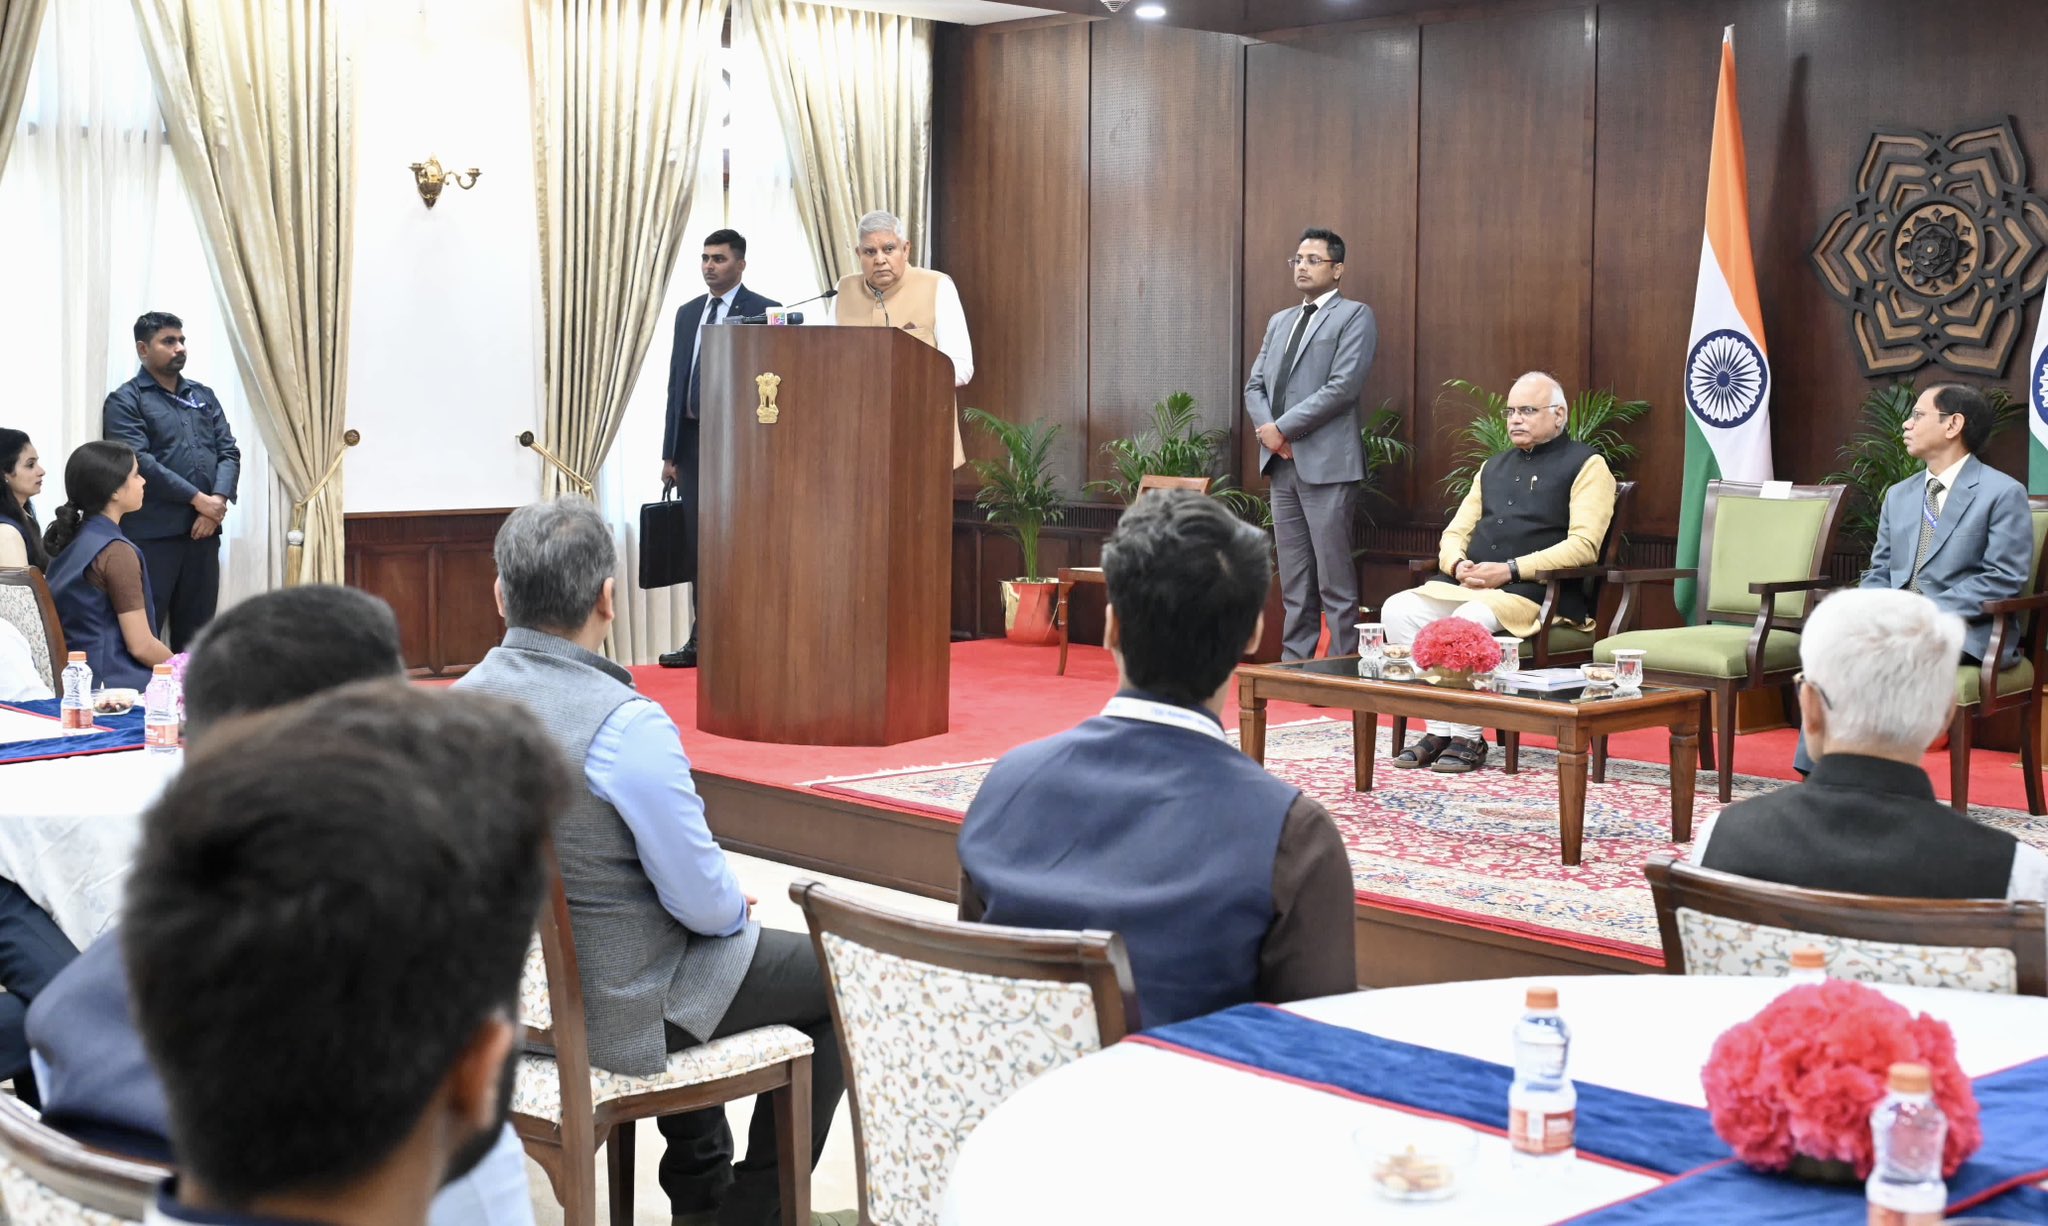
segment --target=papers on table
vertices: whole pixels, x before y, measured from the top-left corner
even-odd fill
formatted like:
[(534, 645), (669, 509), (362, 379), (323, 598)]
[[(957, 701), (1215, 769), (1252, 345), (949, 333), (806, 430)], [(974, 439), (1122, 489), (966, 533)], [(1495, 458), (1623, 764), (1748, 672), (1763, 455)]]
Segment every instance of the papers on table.
[(17, 710), (0, 708), (0, 744), (46, 739), (62, 735), (62, 726), (58, 720)]
[(1577, 667), (1522, 670), (1496, 675), (1498, 680), (1513, 688), (1546, 692), (1583, 687), (1586, 681)]

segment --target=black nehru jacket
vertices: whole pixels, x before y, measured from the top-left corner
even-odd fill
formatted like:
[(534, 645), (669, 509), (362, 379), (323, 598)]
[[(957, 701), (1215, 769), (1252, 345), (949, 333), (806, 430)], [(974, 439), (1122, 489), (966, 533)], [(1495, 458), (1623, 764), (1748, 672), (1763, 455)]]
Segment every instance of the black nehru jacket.
[(1820, 759), (1808, 780), (1730, 806), (1714, 822), (1699, 861), (1703, 867), (1802, 888), (1906, 898), (1945, 899), (2001, 899), (2008, 895), (2017, 843), (2013, 836), (1978, 823), (1937, 800), (1927, 774), (1919, 767), (1863, 755), (1829, 754)]
[[(1573, 485), (1585, 463), (1598, 454), (1593, 448), (1563, 433), (1526, 451), (1514, 447), (1486, 461), (1480, 476), (1482, 512), (1465, 553), (1470, 561), (1503, 563), (1555, 546), (1567, 535), (1571, 521), (1570, 501)], [(1564, 583), (1554, 615), (1578, 624), (1592, 614), (1585, 585)], [(1526, 575), (1524, 581), (1506, 584), (1504, 590), (1541, 605), (1545, 586)]]

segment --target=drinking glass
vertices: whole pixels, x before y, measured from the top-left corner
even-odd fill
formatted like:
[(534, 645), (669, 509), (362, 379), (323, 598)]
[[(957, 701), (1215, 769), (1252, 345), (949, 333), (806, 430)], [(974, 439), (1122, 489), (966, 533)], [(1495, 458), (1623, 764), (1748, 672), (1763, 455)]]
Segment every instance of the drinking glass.
[(1383, 658), (1386, 637), (1384, 624), (1375, 622), (1363, 622), (1357, 624), (1359, 639), (1359, 655), (1364, 658)]
[(1520, 647), (1523, 640), (1513, 635), (1496, 635), (1495, 640), (1501, 649), (1501, 658), (1495, 669), (1496, 675), (1517, 671), (1520, 666)]
[(1641, 691), (1644, 677), (1644, 651), (1639, 649), (1619, 649), (1614, 652), (1615, 681), (1617, 690), (1627, 694)]

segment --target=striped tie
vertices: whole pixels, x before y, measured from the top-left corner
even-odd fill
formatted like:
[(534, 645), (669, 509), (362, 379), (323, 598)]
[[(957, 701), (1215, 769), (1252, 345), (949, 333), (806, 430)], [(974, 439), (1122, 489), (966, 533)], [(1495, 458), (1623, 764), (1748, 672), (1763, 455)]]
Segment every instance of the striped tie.
[(1937, 498), (1944, 485), (1938, 480), (1930, 478), (1927, 483), (1922, 521), (1916, 552), (1912, 576), (1907, 589), (1917, 594), (1921, 591), (1918, 576), (1930, 554), (1939, 514)]

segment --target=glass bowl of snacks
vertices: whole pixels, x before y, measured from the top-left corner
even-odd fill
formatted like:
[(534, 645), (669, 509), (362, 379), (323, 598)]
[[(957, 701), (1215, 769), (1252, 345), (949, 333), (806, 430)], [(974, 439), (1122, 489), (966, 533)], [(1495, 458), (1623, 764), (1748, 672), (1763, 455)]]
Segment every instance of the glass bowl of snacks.
[(1381, 666), (1381, 676), (1388, 680), (1414, 680), (1417, 674), (1412, 659), (1411, 648), (1405, 645), (1389, 644), (1383, 648), (1383, 660)]
[(1607, 663), (1590, 662), (1578, 665), (1588, 693), (1603, 694), (1613, 691), (1616, 686), (1617, 671), (1614, 665)]
[(1453, 1197), (1475, 1163), (1479, 1139), (1472, 1129), (1444, 1121), (1401, 1115), (1357, 1129), (1353, 1139), (1368, 1182), (1380, 1197), (1398, 1201), (1433, 1201)]
[(95, 715), (110, 716), (125, 714), (136, 705), (140, 697), (139, 692), (132, 688), (111, 688), (103, 687), (95, 691), (93, 701)]

